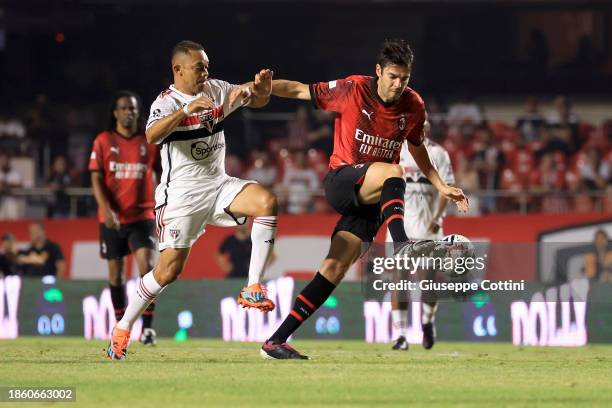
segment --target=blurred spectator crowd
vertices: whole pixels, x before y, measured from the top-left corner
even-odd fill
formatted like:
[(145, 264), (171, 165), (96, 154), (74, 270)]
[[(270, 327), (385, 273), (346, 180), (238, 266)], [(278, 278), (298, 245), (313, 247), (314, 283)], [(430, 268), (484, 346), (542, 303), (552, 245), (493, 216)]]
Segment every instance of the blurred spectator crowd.
[[(513, 123), (487, 120), (485, 111), (478, 103), (466, 98), (445, 106), (432, 98), (427, 98), (432, 139), (448, 150), (456, 175), (458, 185), (469, 193), (472, 204), (472, 214), (499, 212), (612, 212), (612, 119), (599, 126), (580, 120), (567, 97), (559, 96), (554, 99), (551, 110), (543, 111), (535, 97), (527, 98), (523, 111)], [(34, 216), (52, 217), (89, 216), (95, 213), (95, 203), (86, 190), (72, 199), (67, 189), (90, 186), (86, 166), (93, 138), (102, 128), (91, 108), (74, 108), (54, 106), (45, 95), (37, 95), (30, 109), (20, 112), (0, 113), (0, 220)], [(310, 110), (309, 105), (299, 105), (289, 121), (278, 121), (274, 124), (250, 123), (261, 136), (254, 149), (234, 151), (229, 144), (226, 165), (228, 174), (257, 181), (276, 192), (284, 211), (293, 214), (331, 211), (323, 195), (322, 180), (326, 173), (333, 142), (333, 116), (323, 112)], [(39, 208), (37, 214), (26, 213), (33, 207)]]

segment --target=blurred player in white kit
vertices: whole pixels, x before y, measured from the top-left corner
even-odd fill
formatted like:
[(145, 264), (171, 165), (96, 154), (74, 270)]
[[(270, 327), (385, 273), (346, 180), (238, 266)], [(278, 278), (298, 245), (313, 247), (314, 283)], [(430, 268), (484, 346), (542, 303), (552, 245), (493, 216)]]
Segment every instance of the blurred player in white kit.
[[(404, 143), (400, 155), (400, 165), (404, 170), (404, 176), (406, 180), (404, 220), (406, 235), (412, 240), (440, 240), (444, 237), (442, 223), (449, 200), (440, 194), (419, 169), (414, 159), (408, 150), (408, 146)], [(432, 162), (443, 181), (449, 185), (455, 184), (455, 179), (448, 152), (440, 145), (430, 140), (430, 124), (426, 119), (424, 127), (425, 138), (424, 142)], [(399, 299), (398, 292), (392, 291), (392, 318), (393, 324), (400, 334), (393, 346), (393, 350), (408, 350), (407, 334), (408, 322), (408, 299)], [(428, 294), (428, 298), (422, 302), (422, 311), (421, 322), (423, 333), (423, 346), (427, 349), (432, 348), (435, 341), (435, 329), (434, 322), (437, 309), (437, 302)], [(387, 230), (386, 242), (392, 241), (389, 230)], [(434, 277), (428, 275), (428, 279)]]

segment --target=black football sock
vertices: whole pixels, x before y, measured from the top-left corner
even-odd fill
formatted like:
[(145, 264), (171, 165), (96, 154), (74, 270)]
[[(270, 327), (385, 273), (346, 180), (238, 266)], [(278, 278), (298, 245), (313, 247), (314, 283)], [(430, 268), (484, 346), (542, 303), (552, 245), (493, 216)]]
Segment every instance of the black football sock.
[(293, 334), (307, 318), (309, 318), (327, 299), (334, 290), (336, 286), (318, 272), (313, 279), (301, 292), (298, 296), (290, 313), (273, 335), (269, 339), (272, 343), (279, 344), (286, 342), (289, 336)]
[(142, 317), (143, 321), (143, 329), (150, 328), (152, 327), (152, 323), (155, 309), (155, 303), (153, 300), (147, 307), (143, 313)]
[(406, 183), (402, 178), (397, 177), (393, 177), (386, 180), (383, 185), (381, 193), (380, 202), (381, 211), (386, 222), (387, 222), (390, 233), (394, 242), (406, 242), (408, 239), (404, 227), (404, 199)]
[(121, 320), (126, 309), (126, 292), (124, 284), (114, 286), (116, 285), (109, 284), (111, 299), (113, 305), (115, 316), (117, 322)]

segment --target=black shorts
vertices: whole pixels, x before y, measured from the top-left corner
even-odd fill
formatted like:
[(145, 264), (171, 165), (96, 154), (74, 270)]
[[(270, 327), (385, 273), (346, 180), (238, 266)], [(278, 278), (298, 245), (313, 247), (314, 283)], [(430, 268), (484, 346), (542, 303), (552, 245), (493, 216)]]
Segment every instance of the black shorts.
[(359, 203), (357, 194), (358, 190), (363, 182), (366, 173), (371, 163), (351, 165), (345, 165), (329, 171), (324, 179), (325, 194), (328, 201), (335, 210), (342, 215), (335, 228), (332, 237), (339, 231), (347, 231), (357, 236), (364, 242), (372, 242), (383, 222), (379, 204), (365, 205)]
[(153, 220), (145, 220), (127, 224), (121, 225), (119, 230), (111, 229), (107, 228), (102, 222), (100, 225), (100, 254), (103, 259), (119, 259), (124, 257), (140, 248), (144, 248), (156, 249), (156, 244), (155, 225)]

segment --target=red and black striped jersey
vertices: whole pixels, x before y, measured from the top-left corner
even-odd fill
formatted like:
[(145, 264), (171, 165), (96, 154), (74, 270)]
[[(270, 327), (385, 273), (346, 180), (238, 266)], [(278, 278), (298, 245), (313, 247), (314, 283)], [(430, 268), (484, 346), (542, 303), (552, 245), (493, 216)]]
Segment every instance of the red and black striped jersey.
[[(112, 209), (117, 215), (121, 224), (126, 224), (143, 220), (156, 219), (153, 212), (154, 206), (154, 180), (153, 176), (155, 169), (159, 167), (159, 155), (157, 146), (148, 144), (144, 134), (137, 134), (128, 139), (115, 132), (105, 131), (96, 136), (89, 163), (89, 171), (100, 171), (104, 173), (104, 182), (110, 194), (109, 201)], [(98, 215), (98, 221), (104, 222), (100, 209)]]
[(334, 146), (329, 166), (335, 168), (344, 164), (356, 164), (374, 162), (398, 163), (402, 144), (406, 140), (415, 145), (420, 145), (423, 141), (423, 129), (425, 118), (425, 108), (423, 100), (417, 92), (407, 87), (398, 100), (391, 103), (385, 103), (377, 93), (377, 78), (356, 75), (328, 82), (321, 82), (310, 85), (311, 98), (316, 108), (336, 113), (334, 135)]

